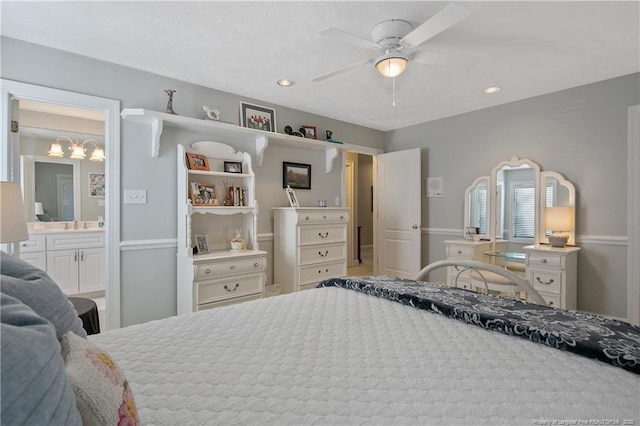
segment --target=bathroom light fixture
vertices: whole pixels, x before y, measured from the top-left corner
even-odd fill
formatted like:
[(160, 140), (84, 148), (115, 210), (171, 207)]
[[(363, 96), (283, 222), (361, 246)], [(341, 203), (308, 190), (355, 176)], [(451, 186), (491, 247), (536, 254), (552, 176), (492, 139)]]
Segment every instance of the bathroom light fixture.
[(501, 89), (501, 87), (497, 86), (492, 86), (484, 89), (483, 88), (483, 93), (487, 94), (491, 94), (499, 92)]
[(91, 161), (101, 162), (105, 160), (104, 150), (99, 146), (98, 142), (92, 139), (88, 139), (81, 143), (77, 139), (75, 142), (70, 138), (66, 136), (58, 136), (50, 146), (48, 153), (48, 156), (58, 158), (64, 157), (64, 153), (60, 142), (63, 141), (69, 144), (68, 148), (71, 152), (70, 159), (86, 159), (86, 150), (85, 145), (90, 144), (94, 146), (92, 154), (90, 158)]
[(282, 87), (288, 87), (293, 85), (294, 83), (294, 81), (293, 80), (285, 79), (279, 79), (278, 81), (277, 79), (277, 84)]
[(404, 55), (400, 54), (396, 49), (388, 49), (385, 54), (377, 59), (375, 67), (378, 72), (385, 77), (389, 77), (390, 78), (395, 77), (403, 73), (407, 66), (408, 62), (408, 58)]

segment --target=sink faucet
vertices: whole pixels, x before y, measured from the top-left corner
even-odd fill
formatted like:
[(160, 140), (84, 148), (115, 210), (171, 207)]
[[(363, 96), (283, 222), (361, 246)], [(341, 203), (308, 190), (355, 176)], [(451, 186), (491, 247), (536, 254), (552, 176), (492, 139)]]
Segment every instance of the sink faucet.
[(88, 229), (88, 227), (87, 222), (84, 222), (83, 227), (83, 229)]
[(76, 230), (78, 229), (78, 220), (74, 220), (73, 229)]

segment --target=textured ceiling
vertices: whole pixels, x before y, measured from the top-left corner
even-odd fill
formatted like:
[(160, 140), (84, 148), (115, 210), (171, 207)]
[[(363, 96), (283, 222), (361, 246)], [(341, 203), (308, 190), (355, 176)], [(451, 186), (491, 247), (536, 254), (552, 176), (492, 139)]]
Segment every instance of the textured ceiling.
[[(355, 61), (376, 56), (375, 52), (331, 40), (318, 34), (321, 29), (333, 27), (368, 39), (371, 28), (380, 21), (395, 18), (408, 20), (415, 28), (451, 3), (431, 1), (393, 2), (219, 2), (13, 2), (3, 0), (1, 4), (3, 35), (151, 72), (259, 100), (265, 105), (280, 105), (381, 130), (390, 130), (640, 71), (640, 42), (639, 5), (638, 1), (542, 2), (461, 2), (472, 10), (471, 16), (421, 45), (424, 50), (471, 55), (483, 58), (475, 68), (469, 69), (412, 63), (395, 82), (396, 107), (392, 106), (391, 80), (381, 77), (369, 63), (322, 82), (311, 82), (312, 78)], [(277, 87), (275, 81), (281, 78), (293, 79), (296, 85), (288, 88)], [(495, 95), (483, 95), (482, 88), (498, 85), (504, 89)]]

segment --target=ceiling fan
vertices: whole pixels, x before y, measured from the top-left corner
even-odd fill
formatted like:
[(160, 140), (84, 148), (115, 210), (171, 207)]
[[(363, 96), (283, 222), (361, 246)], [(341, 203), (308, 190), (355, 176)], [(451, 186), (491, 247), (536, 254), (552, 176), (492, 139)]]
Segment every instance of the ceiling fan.
[(338, 41), (343, 41), (367, 49), (372, 49), (382, 52), (378, 56), (361, 60), (315, 77), (312, 81), (319, 82), (355, 68), (367, 63), (373, 63), (380, 74), (386, 77), (395, 77), (401, 74), (406, 68), (409, 61), (426, 64), (431, 64), (465, 66), (475, 66), (481, 58), (465, 55), (443, 53), (421, 50), (411, 50), (463, 20), (471, 14), (471, 10), (465, 6), (454, 2), (414, 29), (409, 22), (399, 19), (392, 19), (383, 21), (375, 25), (371, 31), (371, 41), (335, 28), (330, 28), (320, 31), (322, 35)]

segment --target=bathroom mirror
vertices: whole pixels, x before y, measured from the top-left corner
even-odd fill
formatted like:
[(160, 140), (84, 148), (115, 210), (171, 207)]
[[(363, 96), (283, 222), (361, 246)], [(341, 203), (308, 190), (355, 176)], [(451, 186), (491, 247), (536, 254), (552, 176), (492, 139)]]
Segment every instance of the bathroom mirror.
[[(570, 220), (575, 224), (575, 189), (572, 183), (564, 178), (560, 173), (553, 171), (541, 171), (540, 166), (532, 160), (515, 158), (498, 163), (493, 169), (490, 175), (477, 178), (466, 190), (464, 196), (464, 229), (470, 227), (477, 228), (481, 238), (494, 242), (499, 241), (527, 245), (547, 244), (550, 230), (545, 229), (545, 213), (547, 207), (572, 207)], [(575, 226), (570, 232), (569, 245), (575, 245)]]
[(489, 176), (484, 176), (476, 179), (472, 184), (465, 192), (464, 207), (464, 219), (465, 239), (467, 236), (465, 231), (469, 228), (475, 228), (479, 238), (484, 239), (488, 239), (487, 225), (488, 219), (487, 205), (488, 197)]

